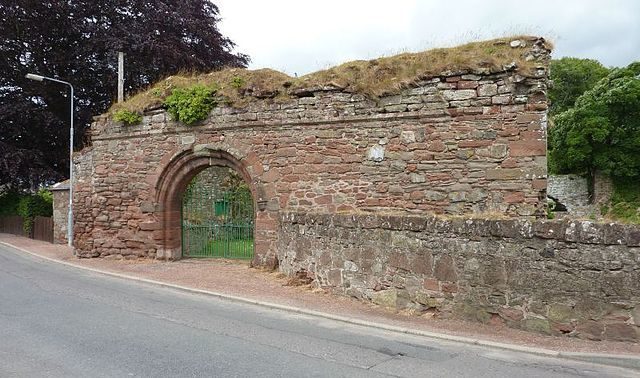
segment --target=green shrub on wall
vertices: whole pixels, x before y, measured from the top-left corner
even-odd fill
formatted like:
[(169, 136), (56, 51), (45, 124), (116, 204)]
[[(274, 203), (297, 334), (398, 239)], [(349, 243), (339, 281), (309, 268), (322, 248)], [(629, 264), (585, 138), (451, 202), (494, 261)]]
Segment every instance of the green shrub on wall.
[(113, 119), (118, 122), (121, 122), (128, 126), (137, 124), (142, 121), (142, 116), (140, 113), (132, 111), (125, 109), (120, 109), (113, 114)]
[(214, 96), (216, 89), (199, 85), (188, 88), (175, 88), (170, 95), (166, 98), (165, 103), (167, 107), (167, 111), (174, 119), (189, 125), (202, 120), (206, 119), (210, 112), (217, 104)]

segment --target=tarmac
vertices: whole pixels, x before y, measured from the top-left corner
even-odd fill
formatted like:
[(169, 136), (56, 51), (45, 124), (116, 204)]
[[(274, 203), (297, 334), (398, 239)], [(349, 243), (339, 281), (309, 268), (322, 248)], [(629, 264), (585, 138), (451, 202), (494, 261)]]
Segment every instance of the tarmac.
[(541, 335), (510, 328), (501, 323), (483, 324), (454, 319), (440, 319), (430, 314), (424, 315), (395, 311), (345, 296), (334, 294), (310, 285), (302, 285), (281, 273), (252, 268), (244, 261), (216, 259), (187, 259), (171, 262), (139, 258), (131, 259), (96, 258), (92, 259), (81, 259), (74, 256), (71, 248), (64, 245), (52, 244), (13, 235), (0, 233), (0, 244), (13, 248), (18, 253), (25, 253), (46, 261), (123, 279), (244, 303), (339, 321), (352, 324), (419, 336), (501, 349), (589, 362), (638, 370), (640, 377), (640, 344), (625, 342), (583, 340), (575, 338)]

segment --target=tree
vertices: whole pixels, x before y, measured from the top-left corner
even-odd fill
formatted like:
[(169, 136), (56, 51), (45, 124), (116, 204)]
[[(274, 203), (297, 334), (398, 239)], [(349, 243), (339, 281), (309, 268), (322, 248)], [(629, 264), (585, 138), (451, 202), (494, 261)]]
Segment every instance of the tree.
[(554, 84), (549, 91), (550, 111), (552, 115), (558, 114), (567, 110), (573, 106), (577, 98), (585, 92), (593, 87), (598, 81), (607, 76), (610, 70), (596, 60), (566, 57), (558, 60), (552, 60), (550, 66), (550, 78)]
[(219, 9), (207, 0), (174, 0), (54, 1), (16, 0), (0, 2), (0, 51), (3, 57), (0, 62), (0, 188), (34, 188), (41, 184), (64, 178), (68, 169), (68, 141), (69, 104), (66, 87), (53, 83), (37, 83), (24, 78), (25, 74), (31, 72), (72, 82), (76, 91), (76, 134), (75, 147), (81, 147), (92, 116), (103, 113), (113, 101), (117, 85), (117, 50), (126, 52), (125, 89), (130, 94), (164, 77), (183, 71), (203, 72), (228, 66), (243, 67), (249, 62), (246, 55), (233, 52), (234, 43), (219, 32), (217, 28)]
[(613, 177), (630, 178), (640, 178), (640, 62), (636, 62), (623, 69), (616, 69), (577, 99), (574, 107), (554, 117), (554, 126), (550, 128), (549, 141), (549, 151), (552, 171), (563, 173), (582, 173), (592, 178), (596, 169)]

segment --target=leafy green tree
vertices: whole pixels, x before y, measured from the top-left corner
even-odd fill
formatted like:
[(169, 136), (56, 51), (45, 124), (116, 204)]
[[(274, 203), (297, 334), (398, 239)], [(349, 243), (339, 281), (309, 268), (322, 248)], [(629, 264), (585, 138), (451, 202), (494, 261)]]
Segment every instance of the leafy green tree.
[(640, 178), (640, 62), (635, 62), (625, 68), (615, 69), (606, 77), (602, 79), (591, 89), (582, 94), (575, 102), (575, 106), (554, 117), (554, 125), (550, 128), (549, 143), (550, 171), (560, 173), (580, 173), (592, 178), (596, 170), (614, 177)]
[(586, 91), (590, 89), (600, 80), (609, 74), (610, 70), (596, 60), (566, 57), (558, 60), (552, 60), (550, 66), (550, 77), (553, 82), (553, 86), (549, 91), (549, 99), (551, 103), (550, 112), (552, 115), (561, 113), (574, 106), (576, 99)]

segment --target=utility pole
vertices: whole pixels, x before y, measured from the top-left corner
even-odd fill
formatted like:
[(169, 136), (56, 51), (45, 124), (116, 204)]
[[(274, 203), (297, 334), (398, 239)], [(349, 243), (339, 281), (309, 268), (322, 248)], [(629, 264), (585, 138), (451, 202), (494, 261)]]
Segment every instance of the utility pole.
[(118, 51), (118, 85), (117, 102), (119, 103), (123, 102), (124, 92), (124, 53), (120, 51), (119, 53)]

